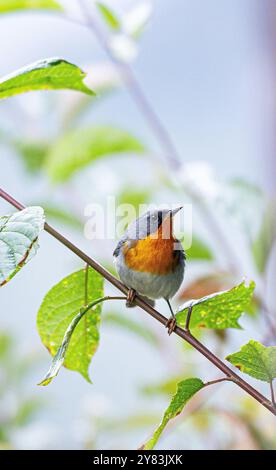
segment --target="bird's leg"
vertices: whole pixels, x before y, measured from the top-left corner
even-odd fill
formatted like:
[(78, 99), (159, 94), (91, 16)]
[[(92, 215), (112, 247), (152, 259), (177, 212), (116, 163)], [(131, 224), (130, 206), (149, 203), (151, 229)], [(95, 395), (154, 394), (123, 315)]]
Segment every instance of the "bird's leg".
[(185, 330), (186, 332), (190, 332), (190, 322), (193, 308), (192, 304), (188, 309), (188, 310), (185, 326)]
[(136, 296), (136, 291), (134, 289), (130, 288), (128, 291), (127, 295), (126, 306), (129, 307), (133, 306), (134, 301)]
[(166, 324), (166, 328), (168, 328), (168, 334), (171, 335), (174, 330), (176, 326), (176, 318), (172, 308), (169, 300), (167, 298), (166, 301), (169, 307), (171, 314), (171, 316), (168, 320)]

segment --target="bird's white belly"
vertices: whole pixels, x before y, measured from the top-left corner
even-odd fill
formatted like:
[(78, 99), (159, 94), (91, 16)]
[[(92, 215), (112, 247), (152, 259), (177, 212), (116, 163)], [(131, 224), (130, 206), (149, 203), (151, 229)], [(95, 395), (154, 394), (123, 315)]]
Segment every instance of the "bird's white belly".
[(123, 283), (128, 287), (137, 291), (138, 293), (151, 299), (157, 299), (162, 298), (169, 299), (173, 297), (178, 290), (182, 282), (184, 275), (184, 264), (180, 263), (173, 272), (163, 275), (135, 271), (127, 267), (122, 255), (115, 258), (115, 263), (118, 274)]

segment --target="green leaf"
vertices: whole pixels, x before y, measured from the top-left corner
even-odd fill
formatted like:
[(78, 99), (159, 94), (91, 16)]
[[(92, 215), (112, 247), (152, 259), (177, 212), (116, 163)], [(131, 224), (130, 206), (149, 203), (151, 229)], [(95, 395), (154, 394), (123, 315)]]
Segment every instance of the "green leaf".
[(67, 351), (73, 334), (76, 328), (80, 321), (87, 313), (93, 307), (99, 304), (105, 300), (105, 298), (101, 298), (93, 302), (86, 308), (82, 308), (78, 314), (74, 317), (72, 321), (69, 325), (65, 333), (62, 343), (54, 357), (50, 368), (45, 377), (38, 385), (47, 386), (57, 375), (64, 362)]
[(36, 173), (41, 169), (43, 165), (50, 147), (48, 143), (44, 142), (32, 141), (19, 141), (15, 143), (15, 147), (19, 154), (21, 156), (26, 168), (31, 174)]
[(0, 361), (6, 362), (6, 358), (8, 354), (9, 353), (10, 353), (13, 343), (12, 344), (12, 339), (9, 334), (8, 334), (4, 332), (0, 332)]
[[(88, 272), (87, 283), (87, 287), (85, 288), (86, 273), (84, 269), (69, 275), (51, 289), (46, 295), (39, 310), (37, 320), (37, 326), (39, 334), (43, 343), (53, 356), (57, 354), (64, 337), (65, 332), (73, 320), (85, 307), (103, 296), (103, 278), (96, 272), (90, 268)], [(77, 371), (82, 374), (85, 379), (89, 381), (88, 369), (92, 358), (97, 349), (99, 341), (99, 328), (101, 309), (101, 303), (88, 312), (78, 323), (70, 341), (65, 357), (64, 366), (71, 370)]]
[(152, 450), (157, 443), (168, 422), (180, 414), (187, 403), (196, 393), (204, 387), (204, 383), (200, 379), (196, 378), (192, 378), (181, 381), (177, 386), (177, 390), (163, 416), (161, 423), (155, 431), (153, 435), (147, 442), (143, 447), (143, 450)]
[(147, 328), (141, 325), (134, 321), (129, 317), (123, 316), (117, 313), (108, 313), (103, 317), (105, 324), (113, 326), (117, 326), (128, 331), (145, 340), (155, 346), (158, 345), (158, 338)]
[(42, 60), (27, 66), (7, 76), (3, 77), (0, 81), (0, 99), (6, 98), (23, 93), (36, 90), (45, 90), (49, 89), (53, 90), (60, 89), (69, 89), (82, 92), (91, 95), (95, 93), (82, 82), (86, 75), (78, 66), (59, 58), (51, 58), (49, 59)]
[(240, 370), (245, 373), (253, 377), (262, 381), (269, 382), (276, 378), (276, 346), (266, 347), (260, 343), (256, 341), (250, 340), (247, 344), (243, 346), (239, 352), (229, 355), (226, 359)]
[(276, 239), (276, 212), (275, 203), (271, 203), (267, 209), (264, 215), (262, 224), (260, 230), (256, 239), (253, 244), (252, 248), (255, 261), (258, 269), (260, 273), (264, 273), (270, 253), (274, 243)]
[(17, 428), (27, 425), (35, 415), (40, 412), (43, 405), (43, 404), (42, 400), (37, 397), (32, 396), (32, 397), (24, 399), (23, 402), (18, 404), (17, 412), (13, 419), (13, 425)]
[(103, 18), (108, 26), (109, 26), (111, 30), (116, 31), (120, 30), (121, 26), (119, 19), (117, 17), (111, 9), (101, 2), (96, 2), (96, 4)]
[(60, 4), (54, 0), (1, 0), (0, 7), (0, 13), (7, 13), (12, 11), (30, 9), (47, 9), (62, 10), (62, 8)]
[(43, 228), (45, 222), (43, 209), (40, 207), (29, 207), (12, 215), (0, 217), (0, 286), (4, 285), (34, 256), (38, 248), (37, 240), (40, 232)]
[(187, 255), (187, 259), (190, 260), (204, 260), (209, 261), (213, 260), (213, 255), (211, 251), (207, 245), (201, 240), (197, 237), (193, 235), (192, 243), (191, 247), (185, 250)]
[(132, 153), (130, 152), (140, 153), (144, 151), (143, 145), (134, 137), (129, 132), (111, 127), (97, 127), (95, 128), (84, 128), (78, 129), (66, 135), (56, 142), (46, 161), (46, 169), (50, 178), (54, 182), (62, 182), (67, 180), (73, 176), (75, 172), (86, 166), (92, 162), (104, 156), (116, 153)]
[(244, 281), (230, 290), (216, 293), (197, 300), (191, 300), (185, 303), (180, 309), (176, 316), (178, 326), (186, 327), (185, 326), (186, 319), (189, 307), (193, 306), (190, 326), (191, 328), (200, 327), (217, 329), (234, 328), (241, 329), (238, 320), (243, 312), (247, 310), (251, 302), (255, 286), (253, 280), (247, 287)]

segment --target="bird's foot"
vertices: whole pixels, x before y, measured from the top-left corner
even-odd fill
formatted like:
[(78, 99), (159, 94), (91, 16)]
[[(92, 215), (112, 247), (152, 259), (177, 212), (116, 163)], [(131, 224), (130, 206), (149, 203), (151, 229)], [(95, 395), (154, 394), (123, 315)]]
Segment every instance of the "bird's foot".
[(171, 335), (175, 329), (177, 325), (175, 316), (171, 316), (168, 320), (166, 324), (166, 328), (168, 329), (168, 334)]
[(130, 288), (128, 291), (126, 302), (126, 306), (129, 307), (133, 307), (134, 301), (135, 303), (136, 291), (134, 289)]

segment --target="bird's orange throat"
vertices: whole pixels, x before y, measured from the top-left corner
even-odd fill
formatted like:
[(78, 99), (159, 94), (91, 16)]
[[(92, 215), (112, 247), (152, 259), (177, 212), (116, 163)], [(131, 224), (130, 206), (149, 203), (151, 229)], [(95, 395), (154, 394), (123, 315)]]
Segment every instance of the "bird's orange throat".
[(174, 245), (176, 241), (172, 234), (171, 222), (167, 227), (168, 233), (166, 233), (166, 228), (163, 224), (156, 233), (136, 242), (130, 248), (126, 245), (123, 250), (126, 264), (130, 269), (141, 272), (164, 275), (173, 271), (176, 265), (177, 261), (174, 255)]

